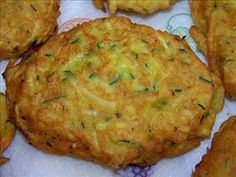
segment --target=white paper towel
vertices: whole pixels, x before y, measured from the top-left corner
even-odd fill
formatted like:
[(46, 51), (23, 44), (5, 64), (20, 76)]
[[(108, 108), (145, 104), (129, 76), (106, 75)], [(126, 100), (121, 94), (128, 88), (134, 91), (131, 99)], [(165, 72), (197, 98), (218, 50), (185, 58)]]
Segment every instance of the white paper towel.
[[(202, 142), (201, 146), (194, 150), (181, 156), (163, 160), (152, 167), (140, 168), (132, 166), (128, 168), (117, 171), (113, 171), (109, 168), (103, 167), (94, 163), (69, 157), (46, 154), (29, 145), (21, 134), (18, 131), (15, 138), (11, 145), (4, 154), (5, 156), (10, 158), (10, 161), (6, 164), (0, 167), (0, 176), (3, 177), (190, 177), (193, 169), (200, 160), (202, 156), (210, 145), (210, 140), (206, 140)], [(204, 58), (196, 49), (196, 45), (188, 33), (188, 30), (192, 23), (188, 2), (185, 0), (177, 2), (171, 10), (155, 14), (144, 18), (139, 16), (131, 15), (127, 15), (123, 13), (119, 13), (118, 15), (127, 16), (134, 22), (149, 25), (156, 29), (158, 29), (180, 35), (185, 36), (193, 51), (205, 62)], [(60, 26), (59, 31), (65, 31), (82, 22), (100, 17), (108, 16), (108, 14), (95, 9), (91, 0), (63, 0), (61, 3), (61, 15), (58, 20)], [(236, 114), (236, 102), (231, 102), (225, 99), (225, 105), (223, 110), (217, 117), (213, 130), (214, 133), (219, 127), (221, 123), (231, 115)], [(5, 84), (1, 75), (0, 86), (1, 91), (5, 92)], [(1, 74), (5, 69), (6, 61), (1, 61), (0, 66)]]

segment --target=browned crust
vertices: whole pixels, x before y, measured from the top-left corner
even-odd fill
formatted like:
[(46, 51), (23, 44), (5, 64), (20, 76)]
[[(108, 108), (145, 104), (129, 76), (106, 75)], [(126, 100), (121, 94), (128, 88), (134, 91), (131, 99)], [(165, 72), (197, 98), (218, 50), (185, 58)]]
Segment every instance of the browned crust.
[[(5, 13), (1, 13), (1, 19), (4, 20), (0, 23), (3, 23), (0, 28), (1, 32), (1, 36), (6, 36), (5, 38), (1, 37), (0, 46), (0, 60), (10, 58), (15, 58), (19, 57), (31, 47), (40, 45), (48, 40), (48, 38), (55, 34), (57, 27), (57, 18), (60, 14), (59, 10), (60, 4), (60, 0), (50, 0), (52, 4), (50, 9), (47, 13), (42, 13), (42, 18), (41, 18), (37, 16), (36, 19), (30, 19), (30, 21), (26, 21), (26, 17), (29, 18), (30, 14), (23, 14), (25, 13), (19, 10), (16, 14), (20, 13), (20, 15), (16, 16), (10, 12), (11, 10), (9, 9), (9, 15)], [(17, 23), (22, 23), (22, 26), (18, 25), (14, 30), (22, 30), (26, 31), (35, 30), (30, 27), (29, 28), (31, 29), (27, 29), (27, 27), (23, 24), (27, 24), (32, 23), (31, 26), (32, 24), (37, 23), (37, 19), (41, 23), (39, 28), (41, 28), (36, 32), (34, 31), (33, 37), (31, 36), (26, 37), (22, 36), (22, 31), (20, 36), (18, 33), (20, 32), (13, 33), (15, 32), (10, 32), (13, 31), (11, 26), (6, 26), (8, 25), (7, 21), (14, 21)], [(9, 3), (6, 1), (1, 1), (1, 5)], [(37, 9), (33, 7), (35, 10), (37, 14)], [(32, 16), (32, 18), (36, 18), (33, 15)], [(14, 17), (14, 20), (10, 19)], [(42, 20), (44, 24), (42, 26)], [(9, 4), (8, 7), (10, 6)]]
[[(93, 0), (95, 7), (105, 12), (106, 11), (105, 4), (106, 3), (107, 3), (109, 11), (110, 14), (114, 14), (119, 10), (128, 12), (132, 12), (146, 16), (158, 11), (164, 10), (168, 10), (169, 9), (175, 4), (177, 0), (168, 0), (168, 3), (167, 0), (163, 1), (156, 1), (155, 3), (150, 1), (148, 2), (140, 3), (140, 1), (138, 0), (133, 0), (132, 2), (124, 1), (122, 2), (121, 0), (120, 2), (115, 0), (107, 0), (105, 3), (105, 0)], [(147, 4), (150, 2), (152, 5)], [(147, 3), (146, 5), (143, 3)], [(137, 2), (134, 2), (135, 1)]]
[(197, 27), (196, 26), (192, 26), (189, 31), (190, 35), (193, 37), (197, 44), (199, 49), (200, 49), (205, 56), (207, 55), (207, 39), (205, 35), (201, 33)]
[[(0, 155), (2, 155), (2, 154), (6, 148), (10, 145), (15, 135), (15, 126), (11, 123), (9, 118), (8, 113), (7, 107), (6, 100), (5, 96), (1, 93), (0, 94), (0, 100), (1, 98), (0, 105), (0, 113), (1, 111), (0, 119), (1, 117), (0, 124)], [(0, 157), (0, 165), (1, 165), (7, 162), (8, 159), (4, 157)]]
[(235, 176), (236, 168), (236, 135), (235, 136), (236, 128), (236, 116), (233, 116), (223, 123), (220, 129), (214, 136), (211, 147), (203, 157), (201, 161), (196, 167), (196, 169), (192, 176), (195, 177), (223, 177), (221, 176), (228, 177), (233, 177)]

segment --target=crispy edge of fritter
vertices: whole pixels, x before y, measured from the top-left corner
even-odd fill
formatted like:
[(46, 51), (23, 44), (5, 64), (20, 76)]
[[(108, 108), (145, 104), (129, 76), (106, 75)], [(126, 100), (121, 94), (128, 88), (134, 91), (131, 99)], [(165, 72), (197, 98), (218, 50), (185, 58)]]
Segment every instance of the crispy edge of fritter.
[(207, 40), (206, 36), (202, 33), (200, 31), (196, 26), (191, 26), (190, 30), (189, 31), (190, 34), (196, 42), (198, 48), (206, 57), (207, 55)]
[[(31, 45), (29, 41), (29, 43), (24, 49), (16, 51), (17, 52), (12, 52), (7, 49), (0, 47), (0, 61), (3, 60), (10, 58), (18, 58), (22, 56), (28, 50), (30, 50), (30, 48), (34, 48), (36, 46), (39, 46), (46, 42), (50, 37), (54, 35), (56, 31), (58, 25), (56, 19), (55, 21), (56, 24), (53, 25), (56, 27), (54, 30), (53, 28), (53, 32), (51, 31), (46, 35), (40, 38), (40, 41), (38, 41), (37, 45), (35, 45), (34, 41)], [(60, 4), (60, 0), (54, 0), (52, 1), (54, 4), (52, 9), (54, 9), (53, 12), (54, 12), (52, 16), (56, 17), (55, 18), (55, 20), (60, 14), (60, 10), (59, 12)], [(35, 46), (33, 46), (34, 44)]]
[[(7, 107), (6, 98), (1, 92), (0, 95), (0, 113), (1, 111), (0, 118), (1, 119), (0, 122), (0, 156), (6, 148), (10, 145), (15, 135), (15, 128), (14, 124), (11, 123), (9, 119)], [(4, 157), (0, 157), (0, 165), (4, 164), (8, 159)]]
[(165, 10), (167, 10), (171, 8), (176, 1), (177, 0), (168, 0), (168, 4), (166, 4), (166, 2), (157, 1), (158, 5), (154, 6), (156, 7), (152, 9), (142, 9), (135, 7), (128, 6), (130, 7), (128, 7), (123, 4), (119, 4), (114, 6), (113, 5), (114, 0), (107, 0), (108, 6), (108, 7), (110, 14), (114, 14), (119, 10), (129, 12), (133, 12), (146, 16), (158, 11)]
[(104, 5), (104, 0), (93, 0), (93, 3), (96, 8), (102, 10), (104, 12), (106, 12), (105, 3)]
[[(220, 61), (220, 59), (217, 53), (216, 44), (217, 43), (214, 34), (215, 27), (214, 23), (210, 23), (209, 21), (208, 37), (208, 46), (207, 44), (208, 51), (208, 55), (207, 53), (208, 59), (207, 57), (209, 65), (212, 71), (218, 75), (221, 76), (223, 85), (224, 85), (226, 93), (226, 96), (231, 99), (236, 99), (236, 84), (232, 83), (232, 82), (229, 78), (224, 76), (224, 71), (222, 67), (222, 65), (223, 61)], [(210, 16), (209, 20), (212, 21), (216, 18), (214, 13), (214, 11)], [(221, 9), (216, 12), (218, 12), (221, 10), (222, 13), (225, 12), (223, 9)]]
[(200, 32), (204, 34), (205, 35), (207, 34), (208, 26), (208, 18), (211, 12), (215, 5), (215, 1), (213, 0), (189, 0), (189, 3), (192, 16), (193, 21), (195, 25), (196, 25)]
[[(228, 135), (229, 131), (235, 131), (236, 118), (235, 114), (234, 116), (232, 116), (222, 124), (218, 132), (216, 132), (213, 138), (211, 148), (207, 150), (207, 152), (202, 158), (202, 159), (199, 164), (196, 165), (195, 170), (192, 175), (192, 177), (214, 177), (212, 176), (208, 176), (213, 174), (209, 171), (211, 170), (215, 172), (212, 172), (216, 175), (217, 174), (217, 170), (221, 170), (222, 169), (219, 165), (217, 168), (214, 168), (216, 163), (217, 163), (217, 159), (222, 159), (226, 158), (225, 155), (229, 152), (227, 148), (234, 149), (235, 152), (234, 157), (232, 155), (236, 163), (236, 158), (235, 154), (236, 154), (236, 149), (231, 145), (233, 147), (228, 147), (224, 145), (226, 144), (225, 140), (228, 141), (228, 146), (232, 140), (232, 142), (236, 142), (236, 135), (235, 133), (235, 137), (229, 137)], [(227, 174), (230, 175), (226, 177), (233, 177), (232, 174)], [(225, 159), (227, 164), (228, 159)], [(222, 177), (220, 176), (213, 176), (216, 177)], [(234, 129), (232, 129), (233, 127), (234, 125)]]

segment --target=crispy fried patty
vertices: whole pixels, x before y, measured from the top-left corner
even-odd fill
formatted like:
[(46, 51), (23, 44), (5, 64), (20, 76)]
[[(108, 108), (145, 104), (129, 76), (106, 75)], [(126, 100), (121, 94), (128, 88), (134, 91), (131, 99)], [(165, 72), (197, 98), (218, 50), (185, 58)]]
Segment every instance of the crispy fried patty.
[(29, 47), (37, 45), (46, 41), (49, 37), (53, 35), (57, 26), (57, 22), (56, 20), (59, 14), (59, 0), (1, 0), (0, 5), (0, 39), (0, 60), (5, 58), (14, 57), (18, 57), (22, 55)]
[(208, 151), (206, 155), (204, 155), (201, 162), (197, 165), (196, 170), (193, 175), (193, 177), (235, 177), (236, 169), (236, 116), (232, 116), (230, 119), (224, 122), (219, 131), (215, 135), (213, 139), (211, 147)]
[[(191, 0), (190, 2), (192, 13), (193, 19), (197, 28), (206, 36), (206, 40), (200, 38), (198, 34), (193, 34), (200, 47), (202, 48), (207, 57), (211, 70), (213, 71), (221, 77), (226, 91), (227, 96), (230, 98), (236, 99), (236, 17), (236, 1), (227, 1), (217, 0), (213, 1), (209, 0), (205, 1)], [(206, 41), (206, 47), (202, 46), (202, 41)]]
[[(109, 10), (110, 13), (112, 14), (116, 13), (117, 10), (122, 10), (130, 12), (135, 12), (144, 15), (146, 15), (154, 13), (156, 11), (169, 9), (176, 1), (176, 0), (154, 0), (147, 0), (143, 1), (137, 0), (128, 0), (122, 1), (112, 0), (108, 0), (107, 2)], [(104, 4), (104, 0), (93, 0), (95, 6), (99, 9), (104, 10), (105, 8)]]
[[(0, 155), (2, 155), (3, 151), (8, 147), (14, 137), (15, 133), (15, 126), (11, 123), (8, 115), (7, 104), (5, 95), (3, 95), (0, 91)], [(0, 165), (4, 164), (8, 159), (0, 156)]]
[(9, 98), (11, 117), (19, 128), (30, 142), (37, 147), (47, 152), (74, 156), (108, 165), (114, 168), (125, 166), (131, 163), (141, 165), (150, 165), (165, 157), (177, 155), (187, 151), (199, 145), (201, 139), (210, 135), (216, 112), (221, 109), (224, 95), (219, 79), (208, 71), (206, 66), (197, 58), (182, 38), (163, 32), (155, 30), (148, 26), (135, 24), (123, 17), (111, 17), (96, 20), (82, 24), (69, 31), (53, 37), (29, 58), (13, 68), (9, 68), (5, 74), (7, 86), (7, 94)]

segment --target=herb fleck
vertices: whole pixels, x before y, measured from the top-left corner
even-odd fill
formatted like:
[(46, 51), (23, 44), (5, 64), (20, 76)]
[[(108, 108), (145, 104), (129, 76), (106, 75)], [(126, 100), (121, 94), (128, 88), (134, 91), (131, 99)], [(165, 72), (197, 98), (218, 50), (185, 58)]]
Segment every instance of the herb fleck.
[(119, 74), (117, 75), (107, 84), (112, 85), (114, 84), (121, 79), (121, 75)]
[(40, 76), (38, 75), (36, 75), (36, 80), (40, 80)]
[(96, 44), (97, 46), (97, 48), (104, 48), (104, 44), (101, 42)]
[(185, 53), (186, 52), (185, 49), (181, 48), (179, 48), (179, 52), (181, 53)]
[(35, 11), (37, 11), (37, 10), (31, 3), (30, 7)]
[(202, 108), (204, 111), (205, 109), (205, 107), (201, 104), (199, 102), (198, 106)]
[(70, 42), (70, 44), (75, 44), (80, 42), (80, 38), (78, 38)]
[(137, 53), (136, 52), (132, 52), (134, 56), (135, 59), (138, 59), (139, 57)]
[(142, 42), (143, 42), (147, 44), (149, 44), (149, 42), (147, 40), (143, 39), (142, 38)]
[(85, 128), (84, 124), (85, 123), (81, 122), (81, 125), (83, 129)]
[(182, 89), (176, 88), (178, 89), (173, 90), (176, 92), (182, 92)]
[(48, 53), (46, 53), (45, 56), (47, 57), (51, 57), (52, 55)]
[(199, 79), (209, 84), (212, 84), (212, 81), (209, 80), (201, 76), (200, 75)]
[(139, 147), (140, 145), (136, 142), (130, 140), (124, 139), (123, 140), (119, 140), (118, 143), (120, 144), (124, 144), (129, 145), (135, 147)]
[(74, 73), (69, 70), (64, 70), (63, 73), (66, 79), (67, 78), (74, 76)]
[(42, 104), (44, 104), (54, 101), (64, 98), (66, 97), (64, 96), (55, 96), (57, 97), (53, 97), (49, 99), (43, 101)]
[(163, 101), (155, 101), (152, 105), (152, 107), (158, 109), (158, 110), (162, 110), (167, 104), (167, 101), (161, 100)]
[(135, 79), (135, 76), (131, 73), (129, 73), (130, 77), (133, 79)]
[(91, 73), (88, 77), (90, 79), (94, 78), (96, 75), (95, 73)]

